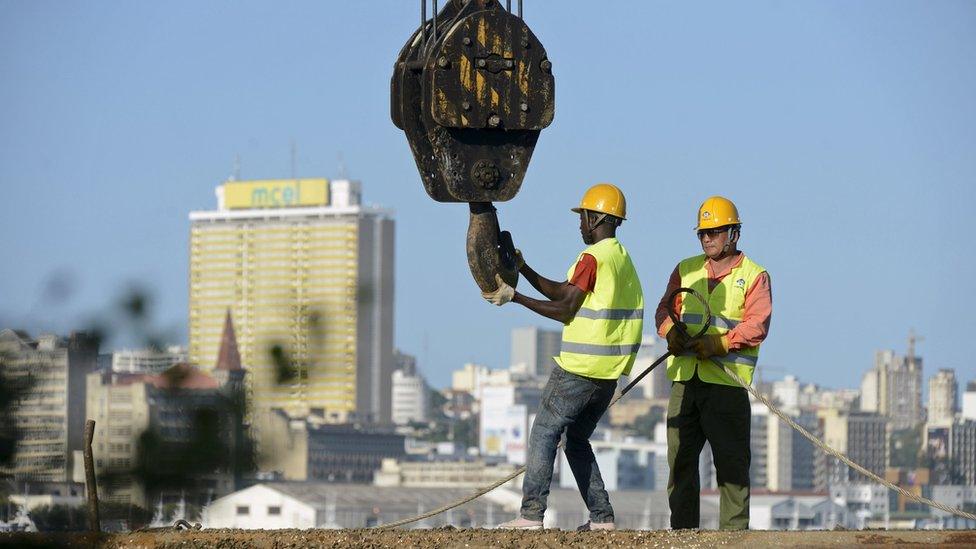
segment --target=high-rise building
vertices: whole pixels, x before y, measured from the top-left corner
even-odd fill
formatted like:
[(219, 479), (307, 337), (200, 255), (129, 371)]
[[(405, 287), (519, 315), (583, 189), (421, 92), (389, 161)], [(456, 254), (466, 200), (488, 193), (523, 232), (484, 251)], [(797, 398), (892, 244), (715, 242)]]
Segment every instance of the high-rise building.
[[(771, 491), (808, 491), (814, 489), (814, 472), (815, 448), (812, 443), (783, 421), (771, 414), (765, 406), (758, 402), (753, 402), (751, 445), (752, 460), (751, 477), (754, 487), (764, 487)], [(793, 420), (815, 435), (818, 433), (818, 424), (816, 416), (808, 411), (797, 414), (791, 414)]]
[(292, 415), (318, 414), (336, 421), (355, 420), (388, 422), (392, 419), (390, 402), (393, 356), (394, 221), (387, 210), (362, 205), (360, 183), (346, 180), (297, 179), (289, 180), (228, 181), (217, 188), (218, 209), (190, 213), (191, 228), (190, 249), (189, 358), (193, 364), (213, 364), (216, 359), (225, 313), (231, 310), (236, 326), (241, 359), (248, 369), (248, 392), (253, 410), (283, 409)]
[(561, 344), (561, 331), (544, 329), (536, 327), (522, 327), (513, 329), (511, 333), (510, 366), (525, 365), (521, 369), (530, 376), (539, 377), (548, 377), (554, 363), (553, 358), (559, 355)]
[(952, 423), (956, 413), (957, 403), (958, 384), (956, 380), (954, 369), (940, 369), (935, 375), (929, 378), (928, 413), (928, 424), (948, 425)]
[(16, 437), (16, 450), (11, 466), (0, 468), (0, 474), (12, 476), (16, 480), (38, 485), (37, 493), (50, 483), (71, 483), (73, 476), (75, 453), (83, 449), (86, 389), (85, 376), (97, 367), (98, 341), (86, 333), (73, 333), (68, 337), (41, 335), (35, 340), (24, 331), (5, 329), (0, 332), (0, 381), (6, 389), (19, 388), (19, 393), (11, 396), (15, 399), (3, 426), (5, 433)]
[(427, 422), (428, 414), (429, 397), (426, 381), (417, 371), (415, 357), (397, 351), (395, 355), (397, 369), (393, 371), (392, 390), (392, 422), (401, 425), (411, 422)]
[(164, 350), (152, 348), (129, 350), (119, 350), (112, 353), (111, 358), (111, 368), (112, 372), (145, 373), (158, 374), (179, 363), (184, 363), (188, 361), (188, 353), (186, 347), (170, 346)]
[(976, 421), (976, 381), (971, 381), (967, 383), (966, 390), (963, 395), (962, 402), (962, 409), (961, 414), (962, 418)]
[(915, 355), (915, 346), (916, 338), (913, 332), (909, 337), (907, 355), (902, 357), (889, 350), (875, 352), (875, 367), (863, 376), (861, 390), (861, 410), (867, 412), (876, 412), (888, 418), (891, 430), (898, 430), (916, 427), (923, 420), (922, 397), (922, 358)]
[[(751, 403), (752, 410), (751, 417), (750, 442), (750, 485), (755, 488), (768, 488), (769, 466), (769, 430), (775, 431), (779, 424), (778, 420), (770, 415), (768, 409), (760, 402), (756, 401)], [(779, 450), (775, 446), (774, 451)]]
[(800, 383), (794, 375), (786, 375), (784, 379), (772, 382), (772, 393), (774, 397), (779, 403), (782, 410), (789, 414), (798, 414), (800, 409), (800, 398), (801, 388)]
[(976, 486), (976, 421), (968, 420), (962, 420), (953, 422), (950, 430), (949, 443), (949, 458), (952, 465), (954, 478), (958, 483), (970, 486)]
[[(880, 476), (884, 474), (887, 464), (887, 418), (878, 414), (865, 412), (849, 412), (833, 408), (818, 410), (819, 430), (823, 435), (822, 440), (829, 446), (848, 456), (855, 462)], [(826, 455), (825, 458), (818, 461), (816, 484), (818, 489), (826, 489), (832, 485), (850, 482), (858, 483), (869, 482), (864, 476), (850, 469), (836, 458)]]

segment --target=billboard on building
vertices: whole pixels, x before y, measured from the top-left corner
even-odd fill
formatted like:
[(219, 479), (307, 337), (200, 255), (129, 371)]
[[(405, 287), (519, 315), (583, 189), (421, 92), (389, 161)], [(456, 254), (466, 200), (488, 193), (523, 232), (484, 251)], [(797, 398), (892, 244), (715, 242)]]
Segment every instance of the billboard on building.
[(235, 181), (225, 183), (222, 187), (223, 199), (223, 207), (227, 209), (245, 209), (291, 207), (324, 206), (329, 205), (329, 184), (327, 179), (321, 178), (309, 178), (307, 179), (290, 179)]
[(507, 442), (510, 430), (509, 410), (514, 404), (514, 388), (510, 386), (482, 386), (480, 393), (480, 411), (479, 448), (482, 456), (504, 456), (507, 451)]
[(505, 444), (507, 461), (514, 464), (523, 465), (526, 463), (527, 443), (528, 438), (527, 433), (527, 406), (520, 404), (510, 406), (507, 411), (507, 422), (508, 426)]
[(934, 427), (928, 429), (927, 436), (927, 452), (930, 458), (938, 460), (943, 459), (947, 459), (949, 454), (949, 445), (950, 435), (949, 428), (945, 427)]

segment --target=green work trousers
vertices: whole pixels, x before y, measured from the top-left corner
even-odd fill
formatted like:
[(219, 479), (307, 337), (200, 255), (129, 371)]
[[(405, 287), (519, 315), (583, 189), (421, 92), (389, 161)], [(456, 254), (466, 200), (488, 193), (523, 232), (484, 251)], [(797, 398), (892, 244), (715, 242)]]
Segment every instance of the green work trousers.
[(746, 390), (742, 388), (704, 382), (699, 379), (696, 373), (689, 381), (672, 383), (667, 415), (668, 460), (670, 468), (668, 491), (672, 529), (700, 527), (700, 492), (699, 457), (706, 441), (711, 445), (720, 496), (720, 528), (724, 530), (742, 530), (748, 528), (749, 516), (751, 451), (750, 446), (751, 410)]

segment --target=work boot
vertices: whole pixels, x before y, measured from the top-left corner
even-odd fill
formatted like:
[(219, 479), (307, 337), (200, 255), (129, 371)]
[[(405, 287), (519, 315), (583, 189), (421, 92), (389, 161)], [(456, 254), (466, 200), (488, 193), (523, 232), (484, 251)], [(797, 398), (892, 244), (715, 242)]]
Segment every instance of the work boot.
[(575, 531), (584, 531), (607, 530), (615, 530), (615, 524), (612, 522), (600, 523), (590, 521), (578, 527)]
[(506, 522), (502, 523), (497, 526), (498, 529), (517, 530), (540, 530), (544, 527), (542, 521), (535, 521), (519, 517), (519, 518)]

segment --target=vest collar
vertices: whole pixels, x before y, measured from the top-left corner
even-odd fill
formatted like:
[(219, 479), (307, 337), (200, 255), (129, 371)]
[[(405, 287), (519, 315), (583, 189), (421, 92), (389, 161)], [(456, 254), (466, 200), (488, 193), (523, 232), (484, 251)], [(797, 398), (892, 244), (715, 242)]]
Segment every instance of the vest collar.
[(711, 259), (706, 256), (705, 259), (705, 265), (708, 276), (711, 279), (719, 279), (723, 278), (732, 272), (732, 271), (741, 266), (745, 258), (745, 253), (739, 250), (737, 259), (730, 266), (728, 270), (718, 273), (713, 271), (713, 264)]

